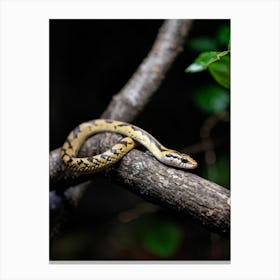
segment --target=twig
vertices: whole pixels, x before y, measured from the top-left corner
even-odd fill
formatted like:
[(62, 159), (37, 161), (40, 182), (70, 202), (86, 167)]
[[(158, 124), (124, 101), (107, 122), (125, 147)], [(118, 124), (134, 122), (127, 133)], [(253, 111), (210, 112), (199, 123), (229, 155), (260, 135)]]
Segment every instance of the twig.
[(215, 163), (216, 159), (216, 155), (214, 142), (212, 138), (211, 134), (214, 128), (215, 127), (222, 121), (226, 122), (229, 121), (229, 114), (226, 110), (225, 112), (218, 114), (214, 114), (208, 117), (204, 122), (200, 130), (200, 136), (204, 147), (207, 147), (204, 152), (205, 163), (208, 165), (212, 165)]
[(214, 147), (215, 149), (219, 146), (225, 143), (225, 139), (218, 138), (216, 139), (207, 139), (199, 142), (190, 146), (180, 149), (181, 152), (193, 155), (206, 152), (207, 151), (208, 151)]

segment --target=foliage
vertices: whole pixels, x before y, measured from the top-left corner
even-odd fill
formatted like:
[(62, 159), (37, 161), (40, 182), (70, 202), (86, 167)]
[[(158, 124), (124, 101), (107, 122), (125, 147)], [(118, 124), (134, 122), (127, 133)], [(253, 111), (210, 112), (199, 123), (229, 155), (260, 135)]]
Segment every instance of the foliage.
[[(191, 39), (190, 46), (191, 49), (196, 52), (196, 56), (192, 63), (184, 70), (187, 74), (203, 72), (207, 71), (213, 79), (212, 78), (210, 83), (203, 75), (198, 87), (193, 92), (193, 100), (196, 106), (204, 113), (208, 115), (216, 114), (217, 115), (222, 114), (229, 109), (230, 101), (230, 28), (229, 24), (221, 24), (217, 29), (212, 36), (199, 36)], [(224, 152), (220, 153), (218, 151), (219, 155), (212, 164), (207, 164), (202, 167), (203, 176), (208, 179), (228, 188), (229, 186), (229, 178), (230, 174), (229, 169), (229, 158), (228, 154)]]
[(201, 35), (197, 37), (192, 38), (190, 42), (190, 48), (196, 52), (203, 52), (211, 50), (229, 49), (228, 44), (230, 40), (230, 28), (229, 24), (223, 24), (219, 25), (214, 35), (215, 36), (207, 36)]
[(204, 112), (212, 114), (217, 114), (221, 113), (227, 109), (230, 101), (228, 92), (225, 89), (220, 86), (216, 84), (210, 84), (206, 86), (202, 86), (196, 89), (194, 92), (193, 98), (196, 105)]
[(156, 221), (155, 220), (153, 225), (146, 228), (143, 235), (143, 245), (146, 250), (158, 256), (163, 257), (168, 257), (172, 255), (177, 251), (181, 244), (182, 240), (182, 235), (180, 229), (176, 223), (169, 221), (163, 221), (160, 220)]
[(224, 154), (218, 156), (215, 162), (215, 164), (206, 166), (203, 172), (203, 176), (209, 179), (210, 180), (215, 182), (229, 189), (230, 183), (229, 181), (230, 175), (229, 165), (230, 165), (228, 156)]
[[(185, 69), (185, 73), (194, 73), (203, 71), (208, 70), (214, 79), (222, 86), (228, 89), (230, 88), (230, 55), (229, 32), (229, 28), (227, 25), (223, 25), (218, 29), (216, 37), (212, 38), (205, 37), (193, 39), (191, 45), (193, 48), (196, 47), (196, 50), (202, 51), (194, 61), (194, 62)], [(213, 50), (218, 48), (219, 44), (225, 47), (225, 44), (227, 44), (227, 50), (221, 51)]]
[(230, 86), (230, 57), (229, 55), (230, 51), (228, 50), (229, 51), (217, 52), (215, 51), (203, 52), (199, 55), (191, 65), (186, 68), (186, 73), (193, 73), (203, 71), (207, 69), (208, 69), (213, 78), (221, 85), (228, 89)]

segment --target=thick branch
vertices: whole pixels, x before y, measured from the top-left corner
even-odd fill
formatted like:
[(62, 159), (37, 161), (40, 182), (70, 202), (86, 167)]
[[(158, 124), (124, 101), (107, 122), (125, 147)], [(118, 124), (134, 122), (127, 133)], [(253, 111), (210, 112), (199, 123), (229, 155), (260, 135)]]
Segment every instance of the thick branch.
[[(147, 152), (137, 150), (133, 150), (123, 158), (121, 162), (105, 173), (125, 185), (127, 189), (132, 191), (147, 200), (168, 208), (171, 208), (177, 211), (185, 213), (191, 216), (213, 230), (222, 233), (229, 234), (230, 224), (230, 192), (226, 189), (212, 182), (206, 180), (194, 174), (188, 172), (167, 167), (159, 162)], [(122, 137), (113, 134), (111, 137), (106, 137), (104, 141), (100, 142), (98, 138), (92, 139), (90, 145), (85, 144), (81, 152), (81, 156), (88, 156), (93, 149), (99, 152), (110, 147)], [(68, 183), (74, 184), (81, 180), (84, 181), (90, 177), (78, 176), (69, 176), (62, 171), (61, 181), (58, 180), (52, 184), (57, 187), (68, 180)]]
[(126, 187), (130, 190), (141, 196), (146, 200), (153, 202), (157, 204), (189, 215), (198, 220), (205, 226), (220, 233), (229, 234), (230, 226), (230, 199), (228, 190), (212, 182), (206, 180), (194, 174), (168, 167), (161, 164), (155, 159), (144, 153), (134, 149), (130, 154), (123, 159), (119, 167), (114, 172), (114, 177), (121, 182), (124, 182)]

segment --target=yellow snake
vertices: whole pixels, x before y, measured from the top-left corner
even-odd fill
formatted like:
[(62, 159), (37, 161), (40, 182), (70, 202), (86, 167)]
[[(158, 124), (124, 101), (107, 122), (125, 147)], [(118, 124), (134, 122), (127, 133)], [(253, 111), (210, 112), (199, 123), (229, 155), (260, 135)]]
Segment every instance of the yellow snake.
[[(83, 123), (79, 125), (70, 133), (61, 149), (61, 158), (67, 168), (80, 173), (91, 173), (100, 171), (112, 165), (118, 161), (127, 153), (135, 147), (139, 143), (145, 147), (161, 162), (169, 166), (185, 169), (193, 169), (197, 167), (197, 162), (188, 155), (172, 150), (168, 149), (161, 144), (151, 135), (142, 129), (134, 125), (119, 121), (107, 119), (98, 119), (92, 121)], [(116, 144), (110, 149), (100, 154), (89, 157), (78, 158), (77, 155), (84, 141), (91, 136), (101, 132), (112, 132), (121, 134), (128, 137), (124, 138)]]

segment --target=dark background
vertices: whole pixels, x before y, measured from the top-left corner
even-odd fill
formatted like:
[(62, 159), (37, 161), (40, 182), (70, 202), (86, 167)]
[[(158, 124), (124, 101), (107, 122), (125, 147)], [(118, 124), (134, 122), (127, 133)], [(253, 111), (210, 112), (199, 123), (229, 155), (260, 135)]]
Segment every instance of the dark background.
[[(193, 260), (230, 260), (230, 239), (207, 230), (192, 220), (173, 212), (155, 206), (144, 201), (98, 173), (92, 187), (91, 185), (69, 222), (63, 235), (50, 246), (50, 259), (55, 260), (152, 260), (156, 259)], [(119, 92), (148, 53), (163, 21), (159, 20), (50, 20), (50, 150), (60, 147), (68, 134), (79, 123), (100, 117), (113, 96)], [(184, 69), (193, 62), (198, 52), (190, 46), (191, 39), (201, 36), (214, 36), (221, 25), (229, 24), (229, 20), (199, 20), (194, 22), (192, 29), (186, 41), (185, 50), (177, 59), (161, 86), (145, 109), (133, 123), (143, 128), (153, 135), (164, 145), (170, 148), (180, 150), (200, 142), (200, 129), (209, 115), (201, 110), (194, 104), (193, 97), (196, 88), (214, 82), (208, 72), (193, 74), (185, 74)], [(220, 123), (212, 133), (223, 139), (223, 143), (215, 150), (217, 158), (226, 156), (228, 161), (224, 163), (229, 171), (229, 123)], [(197, 153), (194, 157), (199, 163), (199, 167), (193, 172), (207, 179), (207, 167), (203, 153)], [(225, 179), (216, 181), (229, 189), (229, 176)]]

